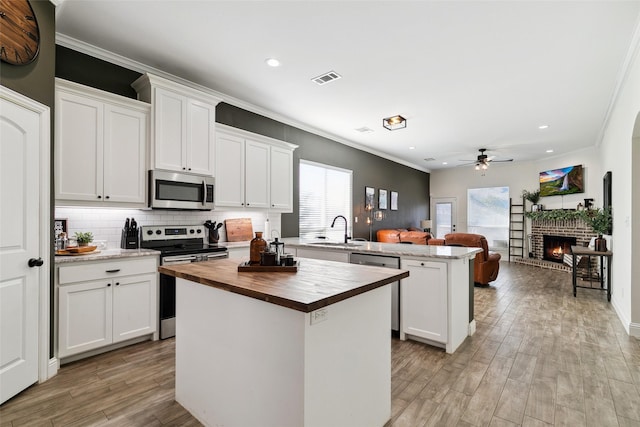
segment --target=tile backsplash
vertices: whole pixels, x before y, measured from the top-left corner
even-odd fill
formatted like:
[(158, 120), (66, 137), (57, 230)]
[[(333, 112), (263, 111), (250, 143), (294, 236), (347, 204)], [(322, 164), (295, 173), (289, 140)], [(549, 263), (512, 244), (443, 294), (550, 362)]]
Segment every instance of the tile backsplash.
[[(251, 218), (254, 231), (265, 231), (265, 225), (268, 218), (267, 238), (278, 237), (281, 229), (281, 218), (280, 213), (261, 211), (186, 211), (119, 209), (69, 207), (55, 207), (55, 219), (67, 219), (67, 230), (70, 237), (76, 232), (92, 232), (96, 241), (106, 241), (108, 248), (120, 248), (120, 235), (126, 219), (134, 217), (139, 226), (150, 225), (202, 225), (207, 220), (222, 222), (226, 219), (235, 218)], [(224, 225), (220, 230), (220, 242), (226, 242), (226, 233)]]

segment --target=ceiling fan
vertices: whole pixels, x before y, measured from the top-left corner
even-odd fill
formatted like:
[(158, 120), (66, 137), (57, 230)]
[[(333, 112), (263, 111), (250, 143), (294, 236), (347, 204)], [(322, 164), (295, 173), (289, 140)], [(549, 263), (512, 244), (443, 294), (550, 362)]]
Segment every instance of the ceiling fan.
[(475, 164), (475, 170), (484, 170), (488, 169), (489, 163), (492, 162), (510, 162), (514, 159), (509, 159), (495, 160), (494, 157), (496, 156), (488, 156), (485, 152), (489, 150), (485, 148), (480, 148), (479, 150), (480, 154), (478, 155), (476, 160), (460, 160), (468, 163), (466, 163), (458, 166), (463, 166), (468, 165)]

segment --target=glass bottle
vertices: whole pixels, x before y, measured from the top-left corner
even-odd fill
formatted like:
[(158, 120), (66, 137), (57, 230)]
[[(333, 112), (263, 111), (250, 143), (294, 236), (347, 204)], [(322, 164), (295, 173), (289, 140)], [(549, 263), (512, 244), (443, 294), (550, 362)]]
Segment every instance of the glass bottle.
[(261, 256), (259, 254), (267, 249), (267, 242), (262, 238), (263, 232), (255, 232), (256, 237), (250, 241), (250, 264), (260, 264)]

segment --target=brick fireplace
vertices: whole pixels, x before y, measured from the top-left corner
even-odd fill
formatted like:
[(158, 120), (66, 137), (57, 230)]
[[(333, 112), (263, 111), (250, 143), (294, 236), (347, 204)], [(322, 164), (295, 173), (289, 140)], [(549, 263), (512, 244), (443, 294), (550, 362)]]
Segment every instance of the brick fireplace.
[[(572, 238), (570, 243), (579, 246), (584, 246), (588, 245), (592, 237), (597, 237), (590, 226), (580, 219), (572, 219), (568, 220), (531, 220), (531, 246), (528, 251), (532, 254), (532, 258), (525, 258), (518, 262), (556, 270), (571, 271), (571, 267), (556, 259), (552, 261), (545, 260), (544, 240), (544, 236), (548, 236), (564, 238)], [(565, 251), (566, 246), (563, 246), (563, 251)], [(575, 237), (575, 243), (572, 242)]]

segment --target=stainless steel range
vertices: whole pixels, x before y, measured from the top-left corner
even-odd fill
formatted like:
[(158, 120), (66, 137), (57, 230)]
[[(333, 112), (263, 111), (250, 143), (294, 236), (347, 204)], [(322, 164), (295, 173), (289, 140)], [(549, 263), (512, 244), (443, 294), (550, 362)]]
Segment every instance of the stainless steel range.
[[(171, 265), (205, 261), (222, 258), (228, 258), (228, 252), (226, 247), (206, 243), (205, 236), (205, 229), (204, 225), (186, 226), (178, 226), (167, 225), (163, 226), (142, 226), (141, 235), (141, 248), (160, 250), (160, 265)], [(175, 336), (175, 278), (160, 273), (159, 294), (160, 337), (164, 339)]]

